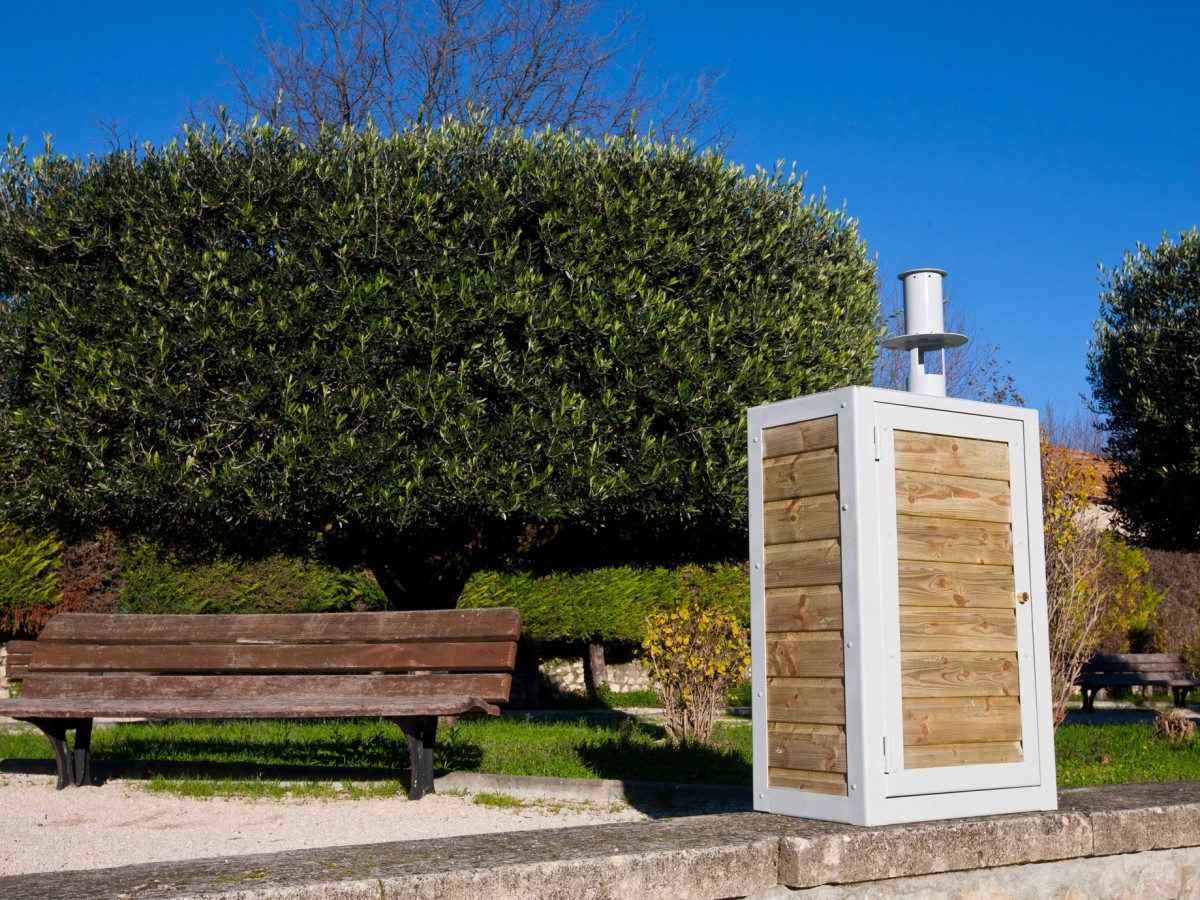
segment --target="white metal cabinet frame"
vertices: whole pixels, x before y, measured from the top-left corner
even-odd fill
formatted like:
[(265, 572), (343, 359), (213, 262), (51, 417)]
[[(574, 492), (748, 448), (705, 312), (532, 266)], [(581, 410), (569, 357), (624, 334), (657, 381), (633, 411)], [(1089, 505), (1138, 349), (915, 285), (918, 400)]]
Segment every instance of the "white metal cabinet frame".
[[(1057, 808), (1053, 742), (1040, 480), (1039, 430), (1035, 411), (869, 388), (848, 388), (750, 409), (748, 425), (754, 776), (754, 808), (765, 811), (865, 825)], [(1018, 592), (1028, 593), (1029, 601), (1018, 606), (1019, 668), (1024, 756), (1021, 762), (905, 770), (903, 763), (899, 655), (899, 616), (892, 430), (897, 429), (1005, 441), (1009, 447), (1013, 510), (1014, 576)], [(847, 795), (836, 796), (769, 785), (762, 434), (764, 429), (829, 416), (837, 416), (842, 575)]]

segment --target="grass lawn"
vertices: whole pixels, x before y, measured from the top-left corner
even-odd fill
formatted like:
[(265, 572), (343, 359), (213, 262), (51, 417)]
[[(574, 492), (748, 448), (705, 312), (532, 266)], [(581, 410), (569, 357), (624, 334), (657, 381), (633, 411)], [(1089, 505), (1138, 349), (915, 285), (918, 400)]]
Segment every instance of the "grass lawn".
[[(439, 729), (435, 765), (438, 770), (580, 778), (614, 778), (645, 781), (748, 786), (751, 782), (751, 732), (749, 719), (720, 722), (711, 746), (668, 747), (661, 726), (628, 715), (596, 720), (583, 716), (553, 721), (508, 717), (499, 719), (465, 718), (453, 727)], [(391, 768), (408, 765), (404, 736), (394, 724), (377, 720), (316, 722), (264, 721), (133, 723), (96, 730), (92, 748), (98, 758), (199, 763)], [(1176, 743), (1155, 739), (1150, 723), (1127, 724), (1066, 724), (1056, 734), (1058, 783), (1060, 787), (1142, 781), (1162, 781), (1200, 778), (1200, 737)], [(49, 745), (39, 733), (0, 733), (0, 759), (51, 758)], [(170, 790), (172, 780), (157, 776), (150, 786)], [(222, 793), (220, 788), (191, 787), (189, 793)]]
[[(751, 782), (750, 720), (719, 723), (711, 746), (667, 747), (661, 726), (624, 715), (595, 721), (582, 716), (558, 721), (536, 721), (510, 717), (495, 719), (465, 718), (453, 727), (439, 729), (435, 761), (436, 770), (601, 779), (606, 778), (705, 784), (747, 785)], [(397, 725), (382, 720), (331, 720), (310, 722), (287, 721), (163, 722), (130, 723), (95, 730), (91, 747), (96, 758), (228, 764), (389, 767), (407, 767), (408, 754), (405, 740)], [(0, 733), (0, 759), (51, 759), (49, 743), (38, 733)]]

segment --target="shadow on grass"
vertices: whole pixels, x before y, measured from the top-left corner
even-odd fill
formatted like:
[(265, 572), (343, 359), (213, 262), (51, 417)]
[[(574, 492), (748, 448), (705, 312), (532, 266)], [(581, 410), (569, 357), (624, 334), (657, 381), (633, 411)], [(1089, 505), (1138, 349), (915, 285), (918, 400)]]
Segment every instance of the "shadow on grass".
[(612, 737), (578, 747), (577, 754), (600, 778), (626, 781), (626, 797), (634, 807), (654, 817), (751, 808), (752, 766), (738, 746), (717, 733), (710, 745), (694, 742), (670, 744), (662, 726), (641, 722), (624, 722)]

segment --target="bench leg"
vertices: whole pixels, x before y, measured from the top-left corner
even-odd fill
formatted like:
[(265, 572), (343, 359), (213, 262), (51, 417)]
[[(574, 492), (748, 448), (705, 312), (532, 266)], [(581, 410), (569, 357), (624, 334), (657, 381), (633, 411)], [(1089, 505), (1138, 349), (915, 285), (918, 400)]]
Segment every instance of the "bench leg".
[(1081, 686), (1082, 711), (1089, 712), (1093, 711), (1093, 705), (1096, 692), (1097, 689)]
[[(90, 743), (93, 719), (71, 719), (23, 718), (41, 730), (50, 743), (55, 756), (57, 779), (56, 789), (61, 790), (70, 785), (79, 786), (90, 783)], [(67, 743), (67, 732), (71, 730), (76, 730), (75, 748), (73, 752)]]
[(433, 758), (438, 720), (436, 716), (414, 716), (394, 719), (406, 735), (411, 763), (411, 772), (408, 799), (415, 800), (434, 792)]

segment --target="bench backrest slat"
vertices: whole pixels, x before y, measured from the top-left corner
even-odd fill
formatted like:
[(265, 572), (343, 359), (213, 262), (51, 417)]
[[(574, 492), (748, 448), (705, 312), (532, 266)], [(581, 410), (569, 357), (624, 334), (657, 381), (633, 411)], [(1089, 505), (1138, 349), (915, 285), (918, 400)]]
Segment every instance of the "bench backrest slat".
[(251, 672), (272, 673), (299, 672), (330, 673), (423, 671), (427, 670), (484, 671), (513, 668), (517, 644), (511, 642), (323, 644), (248, 643), (232, 644), (73, 644), (51, 643), (38, 646), (29, 665), (29, 675), (54, 671), (91, 672), (166, 672), (189, 673), (214, 672)]
[(55, 673), (49, 676), (31, 675), (22, 686), (22, 700), (70, 699), (139, 699), (143, 698), (236, 701), (244, 699), (306, 696), (312, 699), (374, 697), (418, 697), (438, 695), (474, 696), (490, 702), (506, 702), (509, 696), (511, 675), (499, 673), (396, 675), (324, 675), (316, 679), (306, 675), (153, 675), (109, 673), (102, 675)]
[(1087, 661), (1081, 670), (1081, 674), (1099, 675), (1104, 674), (1139, 674), (1158, 675), (1164, 673), (1190, 675), (1191, 668), (1183, 654), (1097, 654)]
[(38, 646), (55, 643), (112, 644), (262, 643), (283, 642), (291, 644), (338, 642), (358, 643), (423, 642), (464, 642), (519, 638), (522, 620), (518, 609), (498, 609), (302, 614), (190, 615), (136, 615), (71, 613), (53, 617), (39, 635)]
[(19, 681), (25, 677), (35, 643), (34, 641), (13, 640), (8, 642), (6, 646), (7, 653), (6, 666), (6, 675), (10, 680)]

